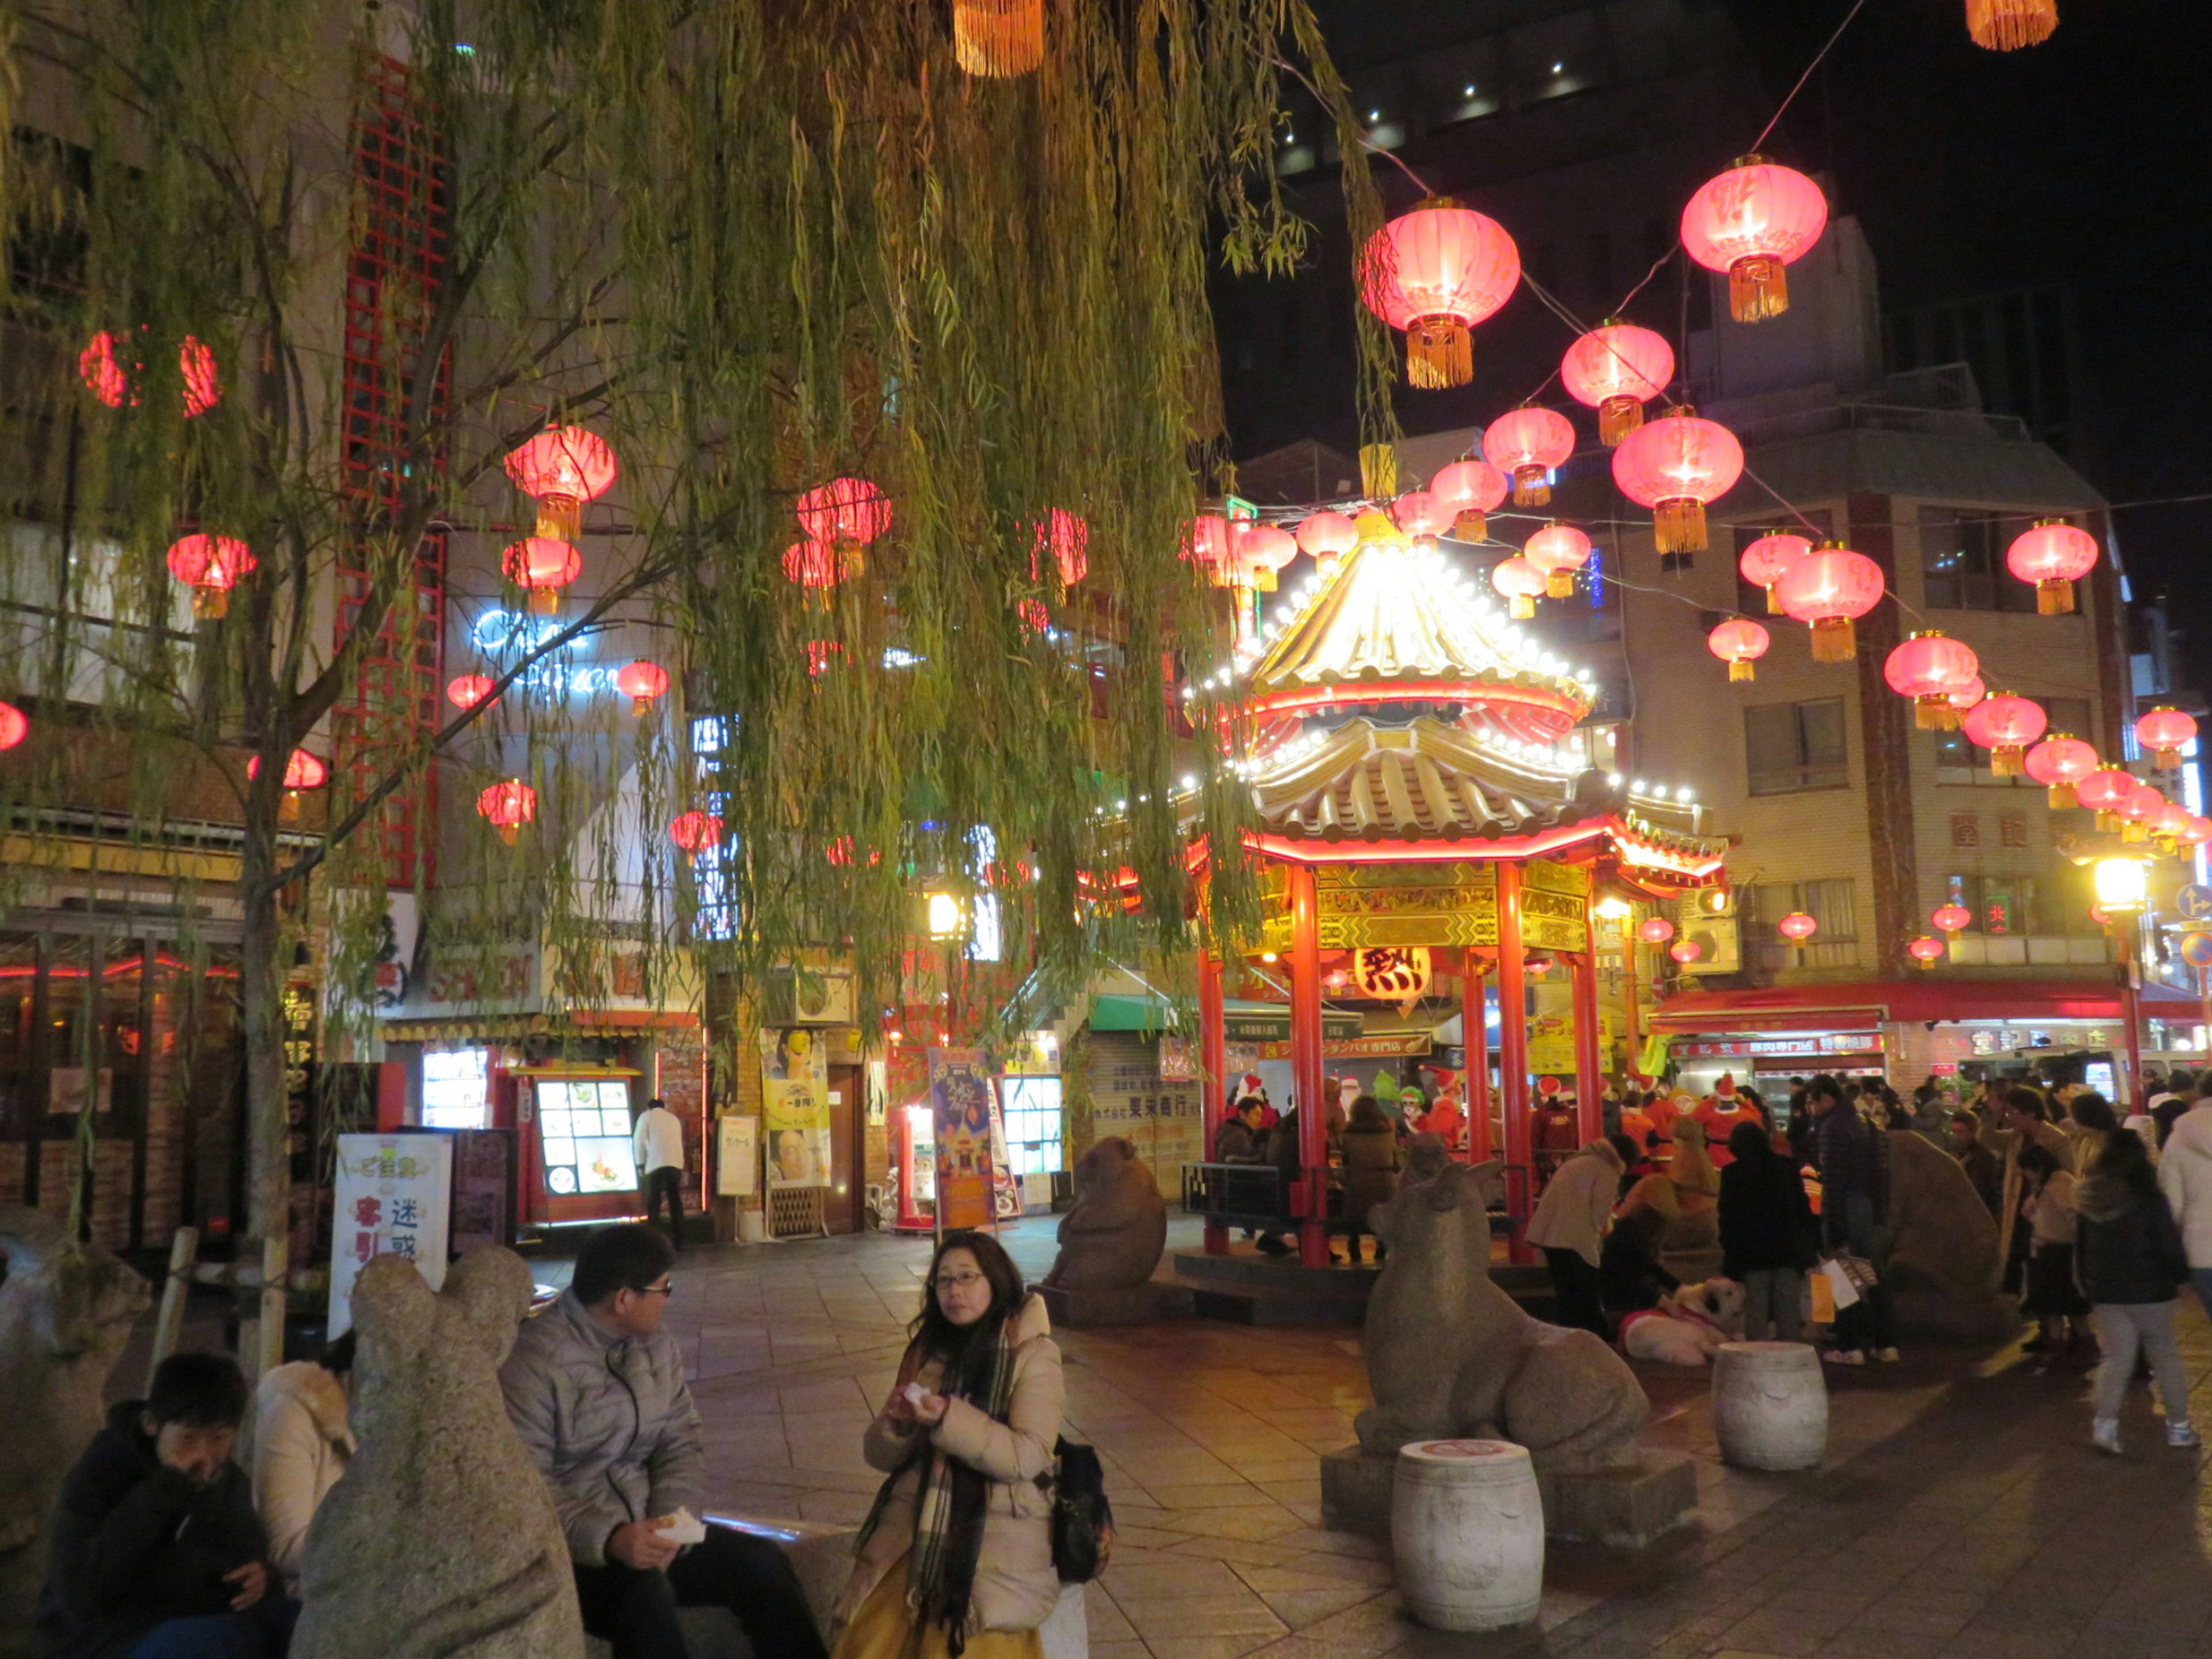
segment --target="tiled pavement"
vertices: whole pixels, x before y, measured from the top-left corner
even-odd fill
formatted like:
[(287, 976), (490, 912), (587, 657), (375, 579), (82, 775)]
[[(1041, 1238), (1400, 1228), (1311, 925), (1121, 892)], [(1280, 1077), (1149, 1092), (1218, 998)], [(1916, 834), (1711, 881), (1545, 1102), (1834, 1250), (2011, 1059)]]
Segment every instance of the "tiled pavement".
[[(1319, 1527), (1317, 1454), (1350, 1442), (1352, 1417), (1368, 1402), (1354, 1331), (1255, 1329), (1195, 1321), (1115, 1332), (1064, 1332), (1070, 1430), (1099, 1446), (1120, 1528), (1112, 1567), (1088, 1596), (1095, 1659), (1443, 1659), (1508, 1654), (1635, 1659), (2169, 1659), (2212, 1653), (2212, 1508), (2201, 1498), (2200, 1456), (2168, 1449), (2139, 1387), (2124, 1420), (2130, 1455), (2112, 1462), (2087, 1449), (2084, 1381), (2077, 1372), (2035, 1376), (2014, 1353), (1909, 1355), (1905, 1364), (1832, 1377), (1831, 1455), (1820, 1471), (1784, 1476), (1726, 1470), (1714, 1456), (1700, 1378), (1641, 1367), (1656, 1405), (1649, 1439), (1697, 1457), (1703, 1503), (1694, 1522), (1643, 1553), (1553, 1545), (1539, 1626), (1500, 1636), (1448, 1635), (1421, 1630), (1401, 1614), (1386, 1550)], [(860, 1430), (890, 1384), (927, 1261), (927, 1242), (871, 1237), (686, 1253), (667, 1318), (692, 1354), (720, 1508), (823, 1520), (859, 1520), (878, 1480), (860, 1457)], [(2193, 1310), (2185, 1323), (2201, 1420), (2212, 1421), (2212, 1346)], [(1051, 1259), (1051, 1220), (1042, 1218), (1016, 1226), (1007, 1242), (1033, 1278)]]

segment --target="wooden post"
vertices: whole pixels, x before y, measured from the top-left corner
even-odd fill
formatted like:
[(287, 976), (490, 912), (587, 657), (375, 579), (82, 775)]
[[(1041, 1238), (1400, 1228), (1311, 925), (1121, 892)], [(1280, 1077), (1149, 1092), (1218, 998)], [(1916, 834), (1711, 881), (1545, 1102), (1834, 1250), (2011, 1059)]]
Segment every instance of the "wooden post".
[(1468, 1116), (1468, 1160), (1478, 1165), (1492, 1157), (1486, 981), (1486, 966), (1470, 946), (1463, 953), (1462, 1028), (1465, 1083), (1462, 1094)]
[(1595, 919), (1589, 919), (1589, 949), (1570, 958), (1575, 1034), (1576, 1079), (1579, 1139), (1585, 1145), (1603, 1133), (1601, 1098), (1604, 1081), (1600, 1043)]
[(259, 1346), (251, 1358), (252, 1381), (283, 1364), (289, 1269), (289, 1239), (281, 1234), (264, 1242), (263, 1255), (263, 1279), (259, 1304)]
[[(1201, 1111), (1204, 1156), (1209, 1160), (1215, 1158), (1217, 1137), (1227, 1118), (1227, 1091), (1225, 1073), (1224, 967), (1220, 959), (1209, 951), (1200, 951), (1198, 960), (1198, 1010), (1200, 1024)], [(1229, 1250), (1227, 1227), (1210, 1221), (1203, 1228), (1203, 1250), (1209, 1255), (1225, 1255)]]
[(1324, 1052), (1316, 880), (1311, 866), (1292, 863), (1285, 869), (1291, 927), (1291, 1060), (1299, 1122), (1299, 1152), (1305, 1209), (1299, 1225), (1300, 1260), (1307, 1267), (1326, 1267), (1330, 1259), (1327, 1230), (1327, 1176), (1326, 1104), (1322, 1099)]
[(190, 1226), (179, 1228), (173, 1236), (167, 1274), (163, 1285), (149, 1359), (147, 1387), (150, 1392), (152, 1371), (177, 1349), (198, 1237), (198, 1229)]
[(1528, 1089), (1526, 1003), (1521, 908), (1522, 872), (1519, 864), (1503, 860), (1498, 866), (1499, 1049), (1507, 1206), (1511, 1227), (1510, 1254), (1516, 1263), (1531, 1262), (1534, 1256), (1522, 1237), (1533, 1205), (1532, 1135)]

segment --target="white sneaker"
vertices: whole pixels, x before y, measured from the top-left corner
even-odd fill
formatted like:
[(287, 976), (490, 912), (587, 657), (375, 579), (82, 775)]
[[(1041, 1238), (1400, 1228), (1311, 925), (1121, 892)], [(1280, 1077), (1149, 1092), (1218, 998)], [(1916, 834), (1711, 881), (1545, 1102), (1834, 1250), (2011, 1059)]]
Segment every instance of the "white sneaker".
[(2092, 1441), (2094, 1448), (2109, 1455), (2118, 1455), (2122, 1452), (2117, 1419), (2097, 1419), (2093, 1422)]
[(1867, 1362), (1865, 1352), (1861, 1350), (1844, 1350), (1837, 1349), (1824, 1352), (1821, 1357), (1827, 1363), (1844, 1365), (1863, 1366)]
[(2168, 1422), (2166, 1432), (2166, 1441), (2169, 1447), (2181, 1449), (2194, 1449), (2203, 1444), (2200, 1437), (2191, 1422), (2185, 1419)]
[(1875, 1357), (1880, 1361), (1886, 1364), (1893, 1364), (1899, 1363), (1901, 1357), (1899, 1352), (1894, 1346), (1881, 1348)]

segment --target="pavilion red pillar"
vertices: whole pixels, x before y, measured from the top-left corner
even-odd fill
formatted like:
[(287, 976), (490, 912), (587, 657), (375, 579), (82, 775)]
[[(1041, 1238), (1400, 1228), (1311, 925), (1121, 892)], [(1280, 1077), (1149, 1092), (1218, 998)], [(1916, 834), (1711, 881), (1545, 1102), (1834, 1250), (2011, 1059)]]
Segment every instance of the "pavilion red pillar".
[(1299, 1123), (1300, 1194), (1294, 1195), (1293, 1212), (1300, 1214), (1299, 1243), (1302, 1265), (1328, 1267), (1330, 1259), (1326, 1225), (1327, 1168), (1326, 1109), (1322, 1098), (1324, 1053), (1317, 891), (1315, 872), (1310, 866), (1293, 863), (1286, 866), (1288, 904), (1291, 921), (1291, 1042), (1294, 1089)]
[(1468, 1160), (1477, 1165), (1492, 1157), (1486, 981), (1486, 967), (1471, 946), (1463, 952), (1462, 1041), (1464, 1058), (1463, 1100), (1468, 1116)]
[(1519, 1263), (1534, 1260), (1522, 1237), (1533, 1200), (1530, 1102), (1528, 1097), (1528, 1048), (1521, 900), (1522, 871), (1517, 863), (1501, 861), (1497, 865), (1498, 934), (1498, 987), (1500, 1021), (1499, 1057), (1507, 1205), (1511, 1230), (1511, 1259)]
[(1575, 1055), (1578, 1137), (1584, 1145), (1603, 1133), (1601, 1097), (1604, 1084), (1600, 1032), (1595, 919), (1590, 920), (1589, 949), (1570, 958), (1575, 1038)]
[[(1206, 1156), (1211, 1160), (1215, 1155), (1216, 1139), (1227, 1116), (1224, 1023), (1224, 965), (1211, 951), (1200, 951), (1198, 960), (1198, 1010), (1200, 1025), (1201, 1109)], [(1229, 1249), (1227, 1228), (1210, 1222), (1203, 1229), (1203, 1249), (1208, 1255), (1226, 1255)]]

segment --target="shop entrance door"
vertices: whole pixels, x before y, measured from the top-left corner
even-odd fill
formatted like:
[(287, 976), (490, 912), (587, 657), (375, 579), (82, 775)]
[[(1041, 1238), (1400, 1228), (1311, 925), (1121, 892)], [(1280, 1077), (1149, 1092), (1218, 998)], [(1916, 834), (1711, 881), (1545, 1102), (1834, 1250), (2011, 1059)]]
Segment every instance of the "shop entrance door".
[(861, 1202), (866, 1193), (860, 1169), (864, 1143), (861, 1125), (865, 1094), (863, 1069), (857, 1065), (832, 1065), (827, 1069), (831, 1144), (828, 1187), (823, 1200), (825, 1231), (832, 1234), (849, 1234), (859, 1230)]

